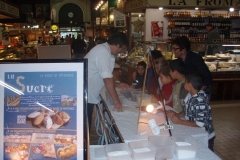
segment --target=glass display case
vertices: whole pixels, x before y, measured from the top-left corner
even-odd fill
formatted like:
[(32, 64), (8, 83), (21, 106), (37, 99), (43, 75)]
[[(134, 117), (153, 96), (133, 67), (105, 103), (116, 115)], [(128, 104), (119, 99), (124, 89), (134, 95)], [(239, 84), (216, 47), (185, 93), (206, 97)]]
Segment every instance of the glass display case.
[[(191, 50), (201, 55), (203, 58), (208, 67), (211, 72), (226, 71), (240, 71), (240, 50), (235, 46), (224, 46), (223, 44), (217, 43), (211, 43), (213, 44), (205, 43), (198, 43), (192, 42), (191, 45)], [(167, 60), (170, 60), (175, 59), (174, 55), (171, 50), (171, 43), (169, 42), (152, 42), (150, 43), (138, 44), (130, 51), (128, 56), (126, 58), (126, 64), (130, 65), (131, 66), (136, 66), (139, 61), (147, 61), (147, 49), (152, 49), (150, 50), (156, 49), (161, 51), (161, 52)], [(214, 48), (214, 54), (208, 55), (208, 49), (210, 48)]]
[(126, 58), (126, 64), (133, 66), (136, 66), (139, 61), (145, 61), (145, 62), (147, 61), (146, 56), (146, 54), (144, 52), (144, 47), (143, 43), (137, 42), (131, 51), (129, 52), (127, 57)]
[[(191, 42), (191, 50), (201, 55), (212, 74), (213, 81), (212, 88), (211, 100), (222, 100), (239, 99), (240, 95), (240, 50), (236, 47), (225, 47), (221, 44), (214, 43), (214, 44), (201, 43), (197, 43)], [(171, 50), (172, 47), (170, 42), (162, 43), (150, 42), (152, 43), (146, 43), (142, 45), (138, 46), (131, 51), (127, 57), (125, 65), (121, 67), (121, 76), (122, 82), (129, 83), (127, 84), (132, 84), (133, 78), (132, 79), (133, 72), (136, 72), (136, 63), (142, 60), (147, 60), (147, 55), (146, 57), (147, 52), (145, 51), (147, 48), (156, 49), (160, 50), (167, 60), (171, 60), (175, 58)], [(208, 47), (213, 47), (213, 46), (217, 48), (215, 54), (208, 55)]]

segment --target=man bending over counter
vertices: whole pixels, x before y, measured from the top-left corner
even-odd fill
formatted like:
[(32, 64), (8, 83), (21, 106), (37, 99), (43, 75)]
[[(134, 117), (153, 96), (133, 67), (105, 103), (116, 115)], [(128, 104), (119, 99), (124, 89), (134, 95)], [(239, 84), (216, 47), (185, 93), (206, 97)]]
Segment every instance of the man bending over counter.
[(123, 52), (127, 49), (128, 40), (127, 37), (124, 33), (120, 32), (116, 32), (111, 36), (108, 39), (106, 43), (96, 45), (96, 46), (89, 51), (85, 57), (88, 61), (88, 103), (87, 108), (88, 116), (89, 128), (91, 128), (92, 118), (92, 116), (94, 105), (99, 103), (100, 99), (99, 95), (104, 85), (111, 96), (114, 102), (114, 109), (112, 110), (116, 110), (120, 112), (123, 111), (123, 108), (116, 91), (115, 87), (112, 73), (114, 68), (115, 60), (115, 56), (113, 56)]

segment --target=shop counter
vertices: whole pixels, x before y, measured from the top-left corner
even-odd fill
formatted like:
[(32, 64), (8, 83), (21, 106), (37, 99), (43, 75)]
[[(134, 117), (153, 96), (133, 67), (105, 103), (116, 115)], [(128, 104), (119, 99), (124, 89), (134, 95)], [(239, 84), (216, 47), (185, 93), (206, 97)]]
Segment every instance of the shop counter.
[[(114, 124), (119, 132), (119, 136), (123, 139), (122, 142), (127, 143), (134, 141), (144, 140), (148, 139), (148, 135), (153, 135), (149, 126), (148, 125), (148, 120), (152, 119), (156, 119), (157, 124), (166, 123), (164, 112), (160, 111), (156, 114), (145, 113), (141, 113), (139, 120), (139, 126), (138, 123), (138, 116), (139, 108), (137, 108), (137, 103), (130, 100), (121, 96), (121, 101), (124, 107), (124, 112), (112, 111), (113, 105), (107, 100), (106, 91), (103, 89), (101, 96), (108, 109), (110, 119), (114, 119)], [(208, 149), (207, 144), (208, 146), (208, 133), (202, 128), (186, 126), (182, 125), (174, 124), (170, 122), (170, 124), (174, 129), (171, 129), (172, 136), (190, 136), (194, 137), (197, 142), (198, 146), (197, 152), (196, 159), (206, 159), (221, 159), (216, 155), (212, 151)], [(102, 147), (105, 146), (91, 146), (91, 159), (95, 159), (95, 148)], [(169, 131), (161, 128), (160, 135), (169, 135)], [(167, 107), (166, 109), (171, 109)]]
[[(197, 143), (197, 150), (196, 155), (194, 159), (187, 159), (190, 160), (210, 160), (208, 159), (215, 160), (221, 160), (216, 154), (207, 148), (201, 143)], [(90, 148), (90, 154), (91, 160), (107, 160), (107, 158), (99, 158), (97, 154), (96, 155), (96, 151), (103, 150), (104, 150), (104, 146), (102, 145), (91, 145)], [(178, 160), (178, 159), (174, 154), (174, 157), (170, 160)]]
[(38, 55), (38, 59), (71, 59), (71, 46), (69, 45), (51, 45), (47, 46), (39, 46), (37, 47)]
[[(215, 101), (216, 100), (238, 100), (240, 96), (240, 70), (238, 66), (238, 69), (232, 70), (227, 70), (211, 71), (213, 80), (213, 83), (211, 87), (211, 100)], [(120, 81), (121, 81), (130, 85), (133, 81), (133, 72), (136, 72), (136, 68), (131, 65), (127, 64), (124, 66), (121, 67), (121, 76), (122, 74)], [(209, 64), (215, 63), (213, 62), (209, 62)], [(237, 64), (240, 63), (240, 62), (237, 62)], [(232, 63), (228, 63), (226, 64), (230, 64)]]

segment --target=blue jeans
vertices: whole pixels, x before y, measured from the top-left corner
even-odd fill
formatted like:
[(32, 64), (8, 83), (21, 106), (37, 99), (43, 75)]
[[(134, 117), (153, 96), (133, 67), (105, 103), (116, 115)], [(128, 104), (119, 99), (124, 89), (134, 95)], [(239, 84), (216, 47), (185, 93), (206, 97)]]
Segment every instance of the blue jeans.
[(214, 140), (216, 137), (214, 135), (214, 137), (208, 140), (208, 148), (214, 152)]

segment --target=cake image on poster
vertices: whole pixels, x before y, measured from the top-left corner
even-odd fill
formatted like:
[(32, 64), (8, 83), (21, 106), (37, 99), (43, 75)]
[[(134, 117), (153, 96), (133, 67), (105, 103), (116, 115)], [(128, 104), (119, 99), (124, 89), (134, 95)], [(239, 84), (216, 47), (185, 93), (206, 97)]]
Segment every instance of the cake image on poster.
[(77, 98), (75, 97), (70, 96), (66, 95), (61, 95), (61, 106), (76, 106), (77, 102)]
[(44, 143), (40, 144), (32, 144), (31, 147), (31, 155), (32, 159), (48, 158), (56, 159), (56, 154), (54, 144), (50, 143)]
[(58, 149), (57, 152), (58, 157), (62, 159), (63, 160), (68, 159), (77, 155), (77, 148), (76, 144), (71, 144), (71, 145), (63, 147)]
[(20, 96), (5, 96), (4, 103), (5, 106), (14, 106), (12, 107), (16, 106), (19, 106), (20, 104)]
[(35, 111), (27, 115), (27, 120), (28, 124), (29, 124), (36, 127), (40, 128), (53, 129), (57, 129), (61, 127), (62, 126), (69, 124), (70, 122), (71, 116), (70, 118), (69, 114), (63, 111), (56, 110), (52, 111), (46, 110), (41, 110), (39, 111)]
[(8, 159), (12, 160), (13, 159), (24, 160), (28, 160), (29, 156), (29, 144), (23, 143), (5, 143), (5, 154), (4, 159)]

